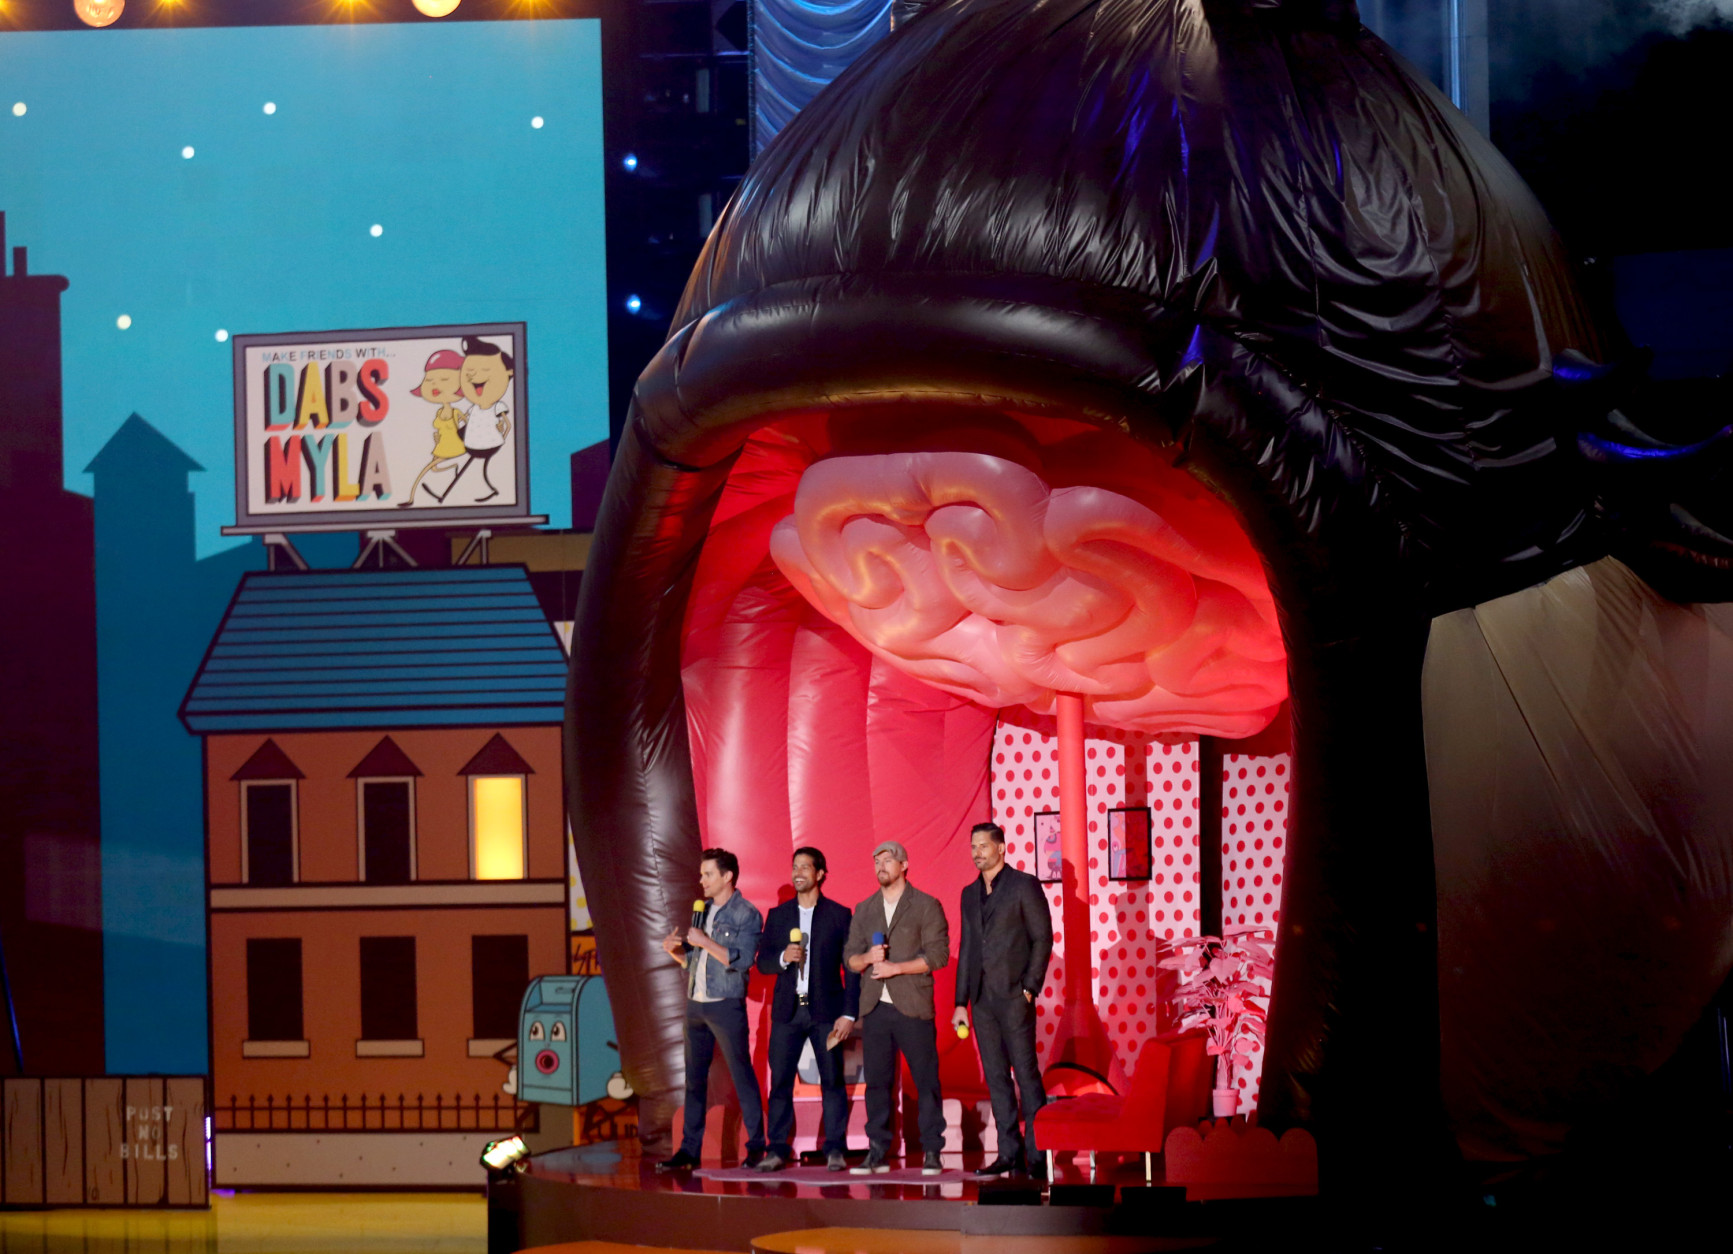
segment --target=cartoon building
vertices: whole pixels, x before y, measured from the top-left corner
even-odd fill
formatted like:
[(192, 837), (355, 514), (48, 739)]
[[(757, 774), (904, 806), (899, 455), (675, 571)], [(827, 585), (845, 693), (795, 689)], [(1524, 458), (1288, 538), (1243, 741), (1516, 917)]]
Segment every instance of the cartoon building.
[[(26, 247), (12, 248), (10, 271), (0, 255), (0, 600), (0, 658), (5, 658), (0, 693), (0, 951), (7, 964), (11, 997), (0, 1010), (8, 1025), (0, 1052), (0, 1074), (38, 1071), (50, 1057), (63, 1072), (94, 1075), (104, 1069), (102, 910), (97, 725), (97, 654), (92, 502), (64, 488), (61, 296), (70, 284), (64, 276), (31, 273)], [(15, 1014), (22, 1060), (14, 1055), (10, 1016)], [(71, 1000), (62, 993), (70, 985), (92, 995)], [(5, 217), (0, 212), (0, 254), (6, 252)]]
[(472, 1183), (479, 1145), (531, 1117), (500, 1089), (507, 1069), (495, 1056), (516, 1042), (519, 1005), (531, 977), (567, 970), (567, 877), (560, 735), (566, 655), (522, 565), (436, 569), (254, 573), (244, 577), (181, 708), (184, 724), (204, 739), (209, 878), (213, 1085), (218, 1185)]

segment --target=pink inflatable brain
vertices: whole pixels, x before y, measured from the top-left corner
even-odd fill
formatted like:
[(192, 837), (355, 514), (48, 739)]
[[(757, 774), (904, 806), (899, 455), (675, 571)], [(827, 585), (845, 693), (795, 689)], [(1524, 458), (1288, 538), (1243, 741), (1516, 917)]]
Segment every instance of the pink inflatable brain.
[(1054, 488), (1019, 463), (980, 453), (923, 452), (872, 456), (840, 456), (812, 464), (801, 477), (792, 514), (774, 528), (770, 552), (781, 571), (812, 604), (877, 655), (931, 685), (994, 708), (1021, 705), (1046, 714), (1060, 691), (1082, 694), (1092, 723), (1151, 732), (1248, 736), (1268, 725), (1286, 695), (1286, 663), (1272, 599), (1255, 553), (1228, 508), (1182, 472), (1170, 471), (1138, 500), (1090, 485)]

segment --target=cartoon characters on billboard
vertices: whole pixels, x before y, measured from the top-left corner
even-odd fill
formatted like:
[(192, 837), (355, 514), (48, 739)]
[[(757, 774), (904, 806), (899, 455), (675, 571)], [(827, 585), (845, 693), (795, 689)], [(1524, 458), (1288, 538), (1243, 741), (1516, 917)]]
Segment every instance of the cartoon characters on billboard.
[[(432, 422), (435, 438), (431, 459), (418, 475), (407, 499), (397, 504), (404, 509), (416, 503), (416, 490), (424, 486), (432, 500), (443, 505), (471, 466), (479, 464), (482, 490), (470, 503), (481, 504), (500, 495), (488, 474), (488, 462), (505, 448), (512, 428), (508, 398), (515, 371), (513, 355), (498, 345), (479, 337), (463, 337), (460, 352), (442, 348), (427, 358), (422, 383), (411, 393), (437, 406)], [(455, 470), (441, 492), (423, 480), (432, 472)]]
[[(461, 398), (462, 355), (450, 349), (440, 349), (427, 358), (422, 382), (410, 393), (437, 406), (432, 423), (435, 434), (432, 459), (418, 474), (405, 500), (397, 502), (398, 508), (407, 508), (413, 503), (416, 491), (430, 471), (452, 469), (465, 454), (466, 448), (458, 430), (462, 417), (454, 402)], [(443, 497), (429, 489), (430, 494), (442, 501)]]

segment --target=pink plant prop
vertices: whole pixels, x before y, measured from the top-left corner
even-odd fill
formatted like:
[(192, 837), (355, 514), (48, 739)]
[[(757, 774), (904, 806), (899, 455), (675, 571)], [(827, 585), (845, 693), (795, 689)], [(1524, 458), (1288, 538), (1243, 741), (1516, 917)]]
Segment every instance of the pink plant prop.
[(1225, 929), (1222, 937), (1198, 936), (1171, 942), (1173, 956), (1160, 960), (1159, 967), (1178, 971), (1181, 984), (1173, 999), (1184, 1030), (1204, 1025), (1210, 1031), (1207, 1052), (1217, 1058), (1216, 1088), (1231, 1088), (1233, 1066), (1250, 1067), (1251, 1056), (1264, 1041), (1267, 1017), (1268, 993), (1255, 981), (1273, 978), (1273, 929), (1266, 926), (1239, 926)]

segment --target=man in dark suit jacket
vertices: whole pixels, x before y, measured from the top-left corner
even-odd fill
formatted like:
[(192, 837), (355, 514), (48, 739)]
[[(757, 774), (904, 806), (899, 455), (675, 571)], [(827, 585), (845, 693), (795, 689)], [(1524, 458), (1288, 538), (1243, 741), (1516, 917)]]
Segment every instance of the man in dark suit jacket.
[(774, 1172), (794, 1161), (792, 1090), (804, 1046), (811, 1041), (820, 1076), (827, 1169), (843, 1171), (849, 1101), (842, 1074), (841, 1042), (851, 1034), (858, 1010), (861, 976), (844, 968), (843, 951), (853, 914), (844, 906), (823, 896), (819, 889), (828, 872), (824, 853), (815, 847), (802, 847), (793, 853), (791, 880), (797, 896), (770, 909), (756, 961), (760, 971), (775, 978), (769, 1056), (771, 1082), (767, 1106), (769, 1152), (759, 1165), (761, 1171)]
[[(998, 1131), (998, 1157), (980, 1173), (998, 1175), (1023, 1169), (1038, 1175), (1041, 1167), (1034, 1143), (1034, 1117), (1047, 1101), (1036, 1055), (1035, 1000), (1040, 995), (1052, 950), (1052, 925), (1047, 901), (1038, 879), (1005, 863), (1004, 830), (994, 823), (978, 823), (971, 831), (971, 855), (981, 875), (962, 890), (962, 936), (959, 952), (953, 1027), (960, 1028), (969, 1021), (968, 1006), (974, 1006), (974, 1032)], [(1019, 1097), (1026, 1136), (1019, 1131)]]

